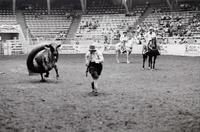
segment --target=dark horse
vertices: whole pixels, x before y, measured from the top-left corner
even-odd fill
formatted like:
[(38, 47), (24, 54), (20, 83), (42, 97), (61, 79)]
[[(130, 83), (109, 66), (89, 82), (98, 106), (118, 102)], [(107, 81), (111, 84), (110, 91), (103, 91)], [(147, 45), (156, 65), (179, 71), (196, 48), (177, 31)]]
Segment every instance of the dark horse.
[(149, 58), (148, 63), (149, 69), (155, 69), (155, 63), (158, 55), (160, 55), (159, 48), (157, 45), (156, 38), (152, 38), (154, 39), (150, 40), (147, 46), (143, 46), (143, 68), (145, 68), (145, 62), (147, 58), (148, 56)]

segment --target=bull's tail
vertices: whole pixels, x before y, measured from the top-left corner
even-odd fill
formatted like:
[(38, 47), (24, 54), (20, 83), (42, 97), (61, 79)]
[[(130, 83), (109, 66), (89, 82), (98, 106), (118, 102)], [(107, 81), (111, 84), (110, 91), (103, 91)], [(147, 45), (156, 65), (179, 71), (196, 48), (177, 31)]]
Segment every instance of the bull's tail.
[(29, 54), (26, 62), (27, 63), (27, 67), (29, 74), (29, 75), (33, 75), (35, 73), (42, 73), (45, 71), (41, 71), (43, 70), (38, 68), (39, 67), (34, 66), (34, 59), (37, 54), (41, 51), (45, 49), (45, 45), (43, 45), (38, 47), (37, 47), (32, 50)]

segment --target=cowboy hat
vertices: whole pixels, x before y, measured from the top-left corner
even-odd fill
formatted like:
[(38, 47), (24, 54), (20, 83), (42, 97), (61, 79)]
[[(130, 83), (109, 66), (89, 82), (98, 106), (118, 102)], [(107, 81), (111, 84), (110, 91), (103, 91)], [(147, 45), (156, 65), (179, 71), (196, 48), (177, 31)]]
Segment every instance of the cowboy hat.
[(89, 47), (89, 51), (96, 51), (96, 49), (95, 45), (91, 44)]

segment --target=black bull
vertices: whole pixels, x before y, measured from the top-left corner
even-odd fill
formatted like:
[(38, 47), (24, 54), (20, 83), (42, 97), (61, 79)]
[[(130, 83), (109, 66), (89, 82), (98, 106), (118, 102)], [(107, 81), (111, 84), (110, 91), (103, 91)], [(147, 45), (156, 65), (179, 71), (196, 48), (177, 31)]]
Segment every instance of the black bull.
[(30, 76), (32, 72), (33, 73), (39, 73), (41, 76), (41, 81), (45, 81), (45, 79), (43, 77), (43, 73), (46, 73), (45, 77), (48, 77), (49, 75), (49, 71), (53, 69), (54, 68), (56, 72), (56, 77), (58, 78), (59, 76), (57, 67), (56, 63), (58, 60), (59, 54), (57, 49), (62, 45), (58, 45), (54, 46), (51, 44), (47, 45), (43, 45), (35, 48), (29, 53), (27, 60), (27, 66), (29, 73)]
[(146, 51), (143, 55), (143, 68), (145, 68), (145, 62), (147, 58), (148, 57), (149, 57), (148, 64), (150, 65), (148, 65), (150, 69), (155, 69), (155, 65), (156, 61), (158, 55), (160, 55), (159, 48), (158, 44), (157, 46), (156, 38), (153, 39), (149, 42), (147, 46), (142, 47), (147, 49), (145, 49)]

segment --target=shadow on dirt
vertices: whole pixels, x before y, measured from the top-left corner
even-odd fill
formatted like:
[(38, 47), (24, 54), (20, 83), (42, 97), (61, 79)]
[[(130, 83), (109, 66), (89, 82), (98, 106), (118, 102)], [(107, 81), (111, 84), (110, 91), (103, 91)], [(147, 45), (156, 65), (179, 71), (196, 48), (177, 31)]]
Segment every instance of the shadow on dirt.
[(48, 80), (44, 81), (36, 80), (28, 80), (24, 83), (40, 84), (56, 84), (60, 83), (60, 80)]
[(90, 92), (86, 94), (85, 97), (87, 96), (92, 97), (94, 97), (99, 96), (97, 97), (103, 96), (107, 96), (112, 95), (110, 93), (100, 92), (94, 93), (96, 92)]

